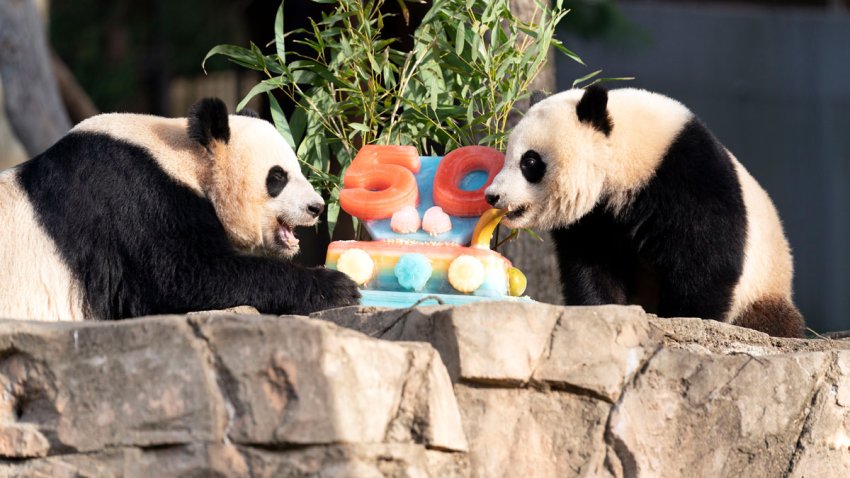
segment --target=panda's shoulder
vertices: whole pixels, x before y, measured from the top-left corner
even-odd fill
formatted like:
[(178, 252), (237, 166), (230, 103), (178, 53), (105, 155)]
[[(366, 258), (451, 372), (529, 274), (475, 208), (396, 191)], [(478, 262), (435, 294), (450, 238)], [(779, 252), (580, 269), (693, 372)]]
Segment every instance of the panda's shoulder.
[(99, 134), (113, 139), (125, 141), (142, 146), (154, 143), (160, 143), (189, 142), (186, 133), (186, 118), (168, 118), (152, 115), (129, 113), (106, 113), (94, 116), (82, 121), (71, 130), (68, 134), (89, 135), (95, 135)]
[(661, 93), (638, 88), (619, 88), (608, 91), (609, 99), (609, 108), (617, 109), (638, 110), (649, 110), (657, 112), (663, 112), (669, 115), (680, 118), (683, 123), (690, 119), (693, 114), (689, 108), (681, 102), (673, 98)]
[(204, 154), (202, 146), (192, 140), (187, 133), (188, 118), (168, 118), (151, 115), (127, 113), (109, 113), (95, 116), (81, 122), (71, 130), (69, 134), (88, 138), (89, 144), (98, 143), (103, 144), (117, 142), (137, 147), (134, 156), (138, 159), (153, 159), (166, 174), (189, 187), (199, 194), (201, 190), (200, 181), (202, 170), (208, 162), (201, 160)]

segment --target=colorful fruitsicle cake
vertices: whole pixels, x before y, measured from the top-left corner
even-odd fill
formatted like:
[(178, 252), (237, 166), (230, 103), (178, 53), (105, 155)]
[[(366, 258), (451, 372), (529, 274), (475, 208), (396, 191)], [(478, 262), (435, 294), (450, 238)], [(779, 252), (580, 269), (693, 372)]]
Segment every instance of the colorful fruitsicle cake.
[(360, 285), (363, 305), (408, 307), (432, 296), (447, 304), (460, 304), (482, 300), (530, 300), (523, 296), (526, 280), (522, 273), (500, 254), (490, 249), (491, 238), (504, 213), (489, 206), (484, 199), (484, 190), (503, 166), (504, 156), (495, 149), (479, 146), (460, 147), (443, 157), (420, 156), (413, 146), (369, 145), (360, 150), (346, 172), (340, 197), (341, 208), (362, 221), (373, 241), (335, 241), (330, 244), (325, 266), (344, 272)]

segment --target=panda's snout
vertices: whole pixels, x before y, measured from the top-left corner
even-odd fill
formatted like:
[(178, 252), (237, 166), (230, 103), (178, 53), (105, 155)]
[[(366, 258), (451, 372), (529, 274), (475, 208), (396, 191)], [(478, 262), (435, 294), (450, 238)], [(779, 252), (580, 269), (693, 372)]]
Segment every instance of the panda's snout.
[(306, 208), (308, 214), (315, 218), (319, 216), (323, 211), (325, 206), (323, 202), (314, 202), (307, 205)]
[(496, 194), (485, 194), (485, 199), (487, 203), (496, 208), (500, 198), (500, 195)]

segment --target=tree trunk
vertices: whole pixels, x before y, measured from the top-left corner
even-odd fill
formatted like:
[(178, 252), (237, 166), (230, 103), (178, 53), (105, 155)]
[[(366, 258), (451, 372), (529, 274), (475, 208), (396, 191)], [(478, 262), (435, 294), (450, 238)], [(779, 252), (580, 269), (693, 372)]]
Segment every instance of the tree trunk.
[(27, 160), (28, 158), (27, 154), (12, 130), (5, 112), (5, 105), (2, 78), (0, 78), (0, 170), (9, 168)]
[[(525, 233), (521, 233), (517, 239), (505, 245), (500, 251), (511, 260), (516, 267), (523, 271), (528, 280), (528, 286), (526, 294), (537, 301), (558, 304), (563, 303), (557, 259), (554, 250), (554, 242), (549, 234), (541, 234), (542, 242)], [(553, 92), (556, 86), (555, 75), (554, 55), (550, 53), (548, 62), (532, 85), (532, 89), (549, 91)], [(520, 18), (526, 20), (530, 19), (536, 7), (535, 0), (511, 0), (512, 11)], [(507, 233), (503, 227), (501, 237), (505, 237)], [(524, 111), (527, 107), (527, 103), (520, 108)]]
[(55, 142), (69, 130), (71, 125), (63, 105), (51, 67), (51, 62), (44, 25), (33, 0), (0, 0), (0, 43), (2, 50), (0, 57), (0, 77), (3, 81), (6, 101), (5, 110), (13, 131), (31, 157), (43, 151)]

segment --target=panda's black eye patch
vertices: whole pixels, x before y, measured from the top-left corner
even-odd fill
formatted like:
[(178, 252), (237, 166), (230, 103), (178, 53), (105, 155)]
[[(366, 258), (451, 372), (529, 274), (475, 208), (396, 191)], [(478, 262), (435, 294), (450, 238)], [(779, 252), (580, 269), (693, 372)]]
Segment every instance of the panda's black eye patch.
[(533, 150), (527, 150), (522, 156), (520, 160), (520, 168), (523, 175), (529, 183), (537, 183), (541, 181), (546, 171), (546, 165), (537, 152)]
[(275, 166), (270, 169), (266, 179), (266, 185), (269, 196), (273, 197), (277, 197), (287, 184), (288, 182), (288, 174), (279, 166)]

